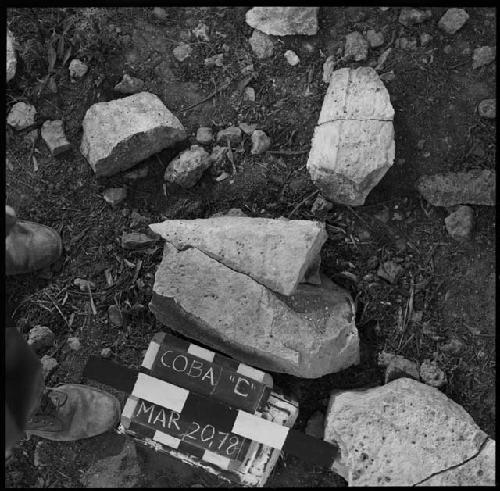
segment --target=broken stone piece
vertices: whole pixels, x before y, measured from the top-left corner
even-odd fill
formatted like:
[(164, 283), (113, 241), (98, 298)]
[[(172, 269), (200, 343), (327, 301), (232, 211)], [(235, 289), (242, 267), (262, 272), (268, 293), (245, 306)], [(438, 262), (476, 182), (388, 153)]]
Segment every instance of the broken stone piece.
[(435, 361), (427, 359), (422, 362), (420, 366), (420, 379), (426, 384), (436, 388), (439, 388), (445, 385), (447, 380), (446, 375), (443, 370), (440, 369)]
[(428, 202), (435, 206), (450, 206), (463, 204), (486, 205), (495, 206), (496, 184), (496, 172), (491, 170), (472, 170), (465, 172), (454, 172), (424, 176), (419, 179), (417, 183), (417, 189)]
[(304, 280), (305, 274), (318, 259), (321, 248), (327, 238), (324, 223), (306, 220), (283, 220), (264, 218), (222, 217), (215, 219), (171, 220), (149, 225), (150, 229), (178, 248), (194, 247), (232, 269), (248, 275), (258, 282), (275, 291), (284, 295), (292, 295), (299, 283)]
[(495, 60), (496, 56), (496, 47), (485, 46), (474, 49), (473, 54), (473, 61), (472, 68), (476, 69), (489, 64)]
[(68, 347), (73, 351), (79, 351), (81, 348), (81, 343), (78, 337), (69, 337), (67, 340)]
[(168, 181), (176, 184), (185, 188), (193, 187), (199, 180), (204, 172), (210, 167), (211, 161), (208, 154), (203, 147), (196, 145), (192, 145), (189, 149), (184, 151), (175, 159), (170, 162), (165, 171), (164, 179)]
[(174, 57), (180, 62), (182, 62), (186, 59), (191, 55), (192, 49), (190, 45), (185, 43), (180, 43), (175, 49), (174, 47), (173, 53)]
[(246, 87), (244, 93), (244, 100), (250, 102), (255, 102), (255, 89), (252, 87)]
[(264, 131), (260, 130), (255, 130), (252, 134), (251, 138), (252, 142), (251, 155), (258, 155), (263, 153), (269, 149), (271, 145), (271, 140)]
[(359, 32), (355, 31), (346, 35), (346, 40), (344, 52), (344, 56), (347, 60), (351, 58), (355, 61), (361, 61), (366, 59), (368, 52), (368, 44), (364, 37)]
[(496, 98), (492, 98), (494, 99), (486, 99), (480, 102), (478, 106), (478, 112), (480, 116), (489, 119), (495, 119), (496, 117)]
[(432, 40), (432, 36), (429, 34), (424, 32), (420, 34), (420, 42), (421, 46), (425, 46)]
[(218, 132), (216, 139), (217, 142), (225, 144), (228, 139), (230, 143), (236, 145), (240, 143), (242, 138), (241, 131), (240, 127), (232, 126)]
[(264, 59), (268, 58), (272, 56), (274, 52), (274, 44), (272, 38), (266, 34), (258, 30), (254, 30), (251, 37), (249, 38), (249, 42), (251, 46), (253, 52), (258, 59)]
[(441, 18), (438, 23), (438, 27), (447, 34), (451, 35), (456, 33), (460, 29), (462, 28), (469, 18), (468, 14), (465, 10), (456, 8), (449, 8), (446, 12)]
[(466, 205), (460, 205), (458, 209), (445, 218), (445, 225), (447, 230), (451, 237), (458, 240), (470, 238), (474, 223), (474, 213), (472, 208)]
[(199, 127), (196, 134), (196, 141), (201, 144), (209, 144), (212, 142), (213, 138), (213, 133), (212, 128), (208, 127)]
[(405, 7), (401, 9), (399, 18), (399, 22), (405, 26), (408, 27), (424, 22), (432, 17), (432, 13), (428, 10), (424, 12), (424, 11), (408, 7)]
[(108, 308), (108, 320), (111, 326), (118, 327), (122, 327), (123, 325), (123, 316), (119, 306), (115, 305), (110, 305)]
[(6, 122), (17, 130), (22, 130), (34, 124), (36, 111), (35, 107), (29, 104), (23, 102), (19, 102), (14, 105), (10, 111)]
[(103, 197), (105, 201), (113, 206), (115, 206), (125, 200), (127, 196), (127, 188), (107, 188), (103, 193)]
[(287, 60), (288, 64), (292, 66), (296, 66), (299, 62), (300, 61), (299, 58), (295, 52), (291, 50), (287, 50), (284, 54), (285, 59)]
[(124, 74), (121, 81), (114, 87), (114, 90), (120, 93), (127, 94), (134, 94), (142, 91), (144, 86), (144, 81), (134, 77), (130, 77), (128, 74)]
[(318, 29), (317, 14), (319, 7), (255, 7), (247, 11), (246, 16), (246, 23), (251, 27), (259, 30), (269, 35), (281, 36), (290, 35), (315, 35)]
[(15, 48), (15, 39), (11, 31), (7, 28), (6, 53), (6, 81), (9, 82), (15, 75), (17, 62)]
[[(299, 377), (314, 378), (343, 369), (359, 362), (359, 344), (357, 331), (354, 325), (354, 305), (350, 296), (346, 291), (335, 285), (327, 278), (323, 278), (321, 286), (301, 285), (294, 296), (280, 298), (245, 274), (240, 273), (226, 266), (193, 247), (180, 251), (166, 241), (163, 259), (156, 273), (153, 295), (150, 307), (158, 321), (188, 337), (225, 353), (240, 361), (265, 370), (288, 373)], [(231, 219), (225, 216), (210, 220), (222, 222)]]
[[(340, 455), (335, 459), (332, 469), (346, 479), (349, 486), (411, 486), (422, 483), (443, 471), (461, 465), (468, 459), (475, 457), (488, 436), (478, 427), (470, 415), (461, 407), (437, 389), (408, 378), (399, 378), (383, 386), (362, 390), (339, 391), (332, 393), (327, 411), (324, 440), (337, 443), (340, 448)], [(476, 484), (483, 483), (482, 476), (478, 475)], [(488, 476), (491, 480), (491, 469), (484, 472)]]
[(41, 325), (37, 325), (29, 331), (27, 343), (34, 351), (39, 351), (52, 346), (54, 342), (55, 338), (53, 331), (49, 328)]
[(57, 360), (47, 355), (45, 355), (40, 360), (41, 364), (42, 374), (45, 380), (56, 368), (57, 368), (58, 364)]
[(364, 204), (367, 195), (385, 174), (394, 161), (395, 150), (393, 121), (394, 113), (387, 90), (375, 71), (369, 67), (361, 67), (354, 70), (345, 68), (333, 72), (315, 130), (307, 164), (312, 180), (326, 198), (332, 201), (355, 206)]
[(178, 119), (170, 112), (156, 95), (146, 92), (142, 92), (127, 97), (107, 102), (96, 103), (89, 108), (83, 120), (83, 136), (80, 148), (81, 152), (87, 160), (98, 177), (109, 176), (130, 168), (141, 161), (165, 148), (170, 147), (186, 139), (186, 132)]
[(73, 81), (76, 79), (82, 78), (87, 72), (88, 71), (88, 67), (86, 64), (82, 62), (78, 59), (73, 59), (70, 63), (69, 68), (69, 72), (71, 80)]
[(71, 144), (66, 138), (64, 131), (63, 122), (62, 120), (57, 120), (53, 121), (45, 121), (41, 128), (41, 136), (44, 140), (52, 154), (55, 156), (65, 152), (71, 148)]

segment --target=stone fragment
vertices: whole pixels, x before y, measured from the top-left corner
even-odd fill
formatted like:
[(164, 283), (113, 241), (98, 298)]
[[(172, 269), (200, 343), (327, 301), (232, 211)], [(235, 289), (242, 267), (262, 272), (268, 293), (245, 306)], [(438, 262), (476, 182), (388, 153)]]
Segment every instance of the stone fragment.
[(82, 62), (78, 59), (74, 59), (70, 62), (69, 67), (69, 72), (71, 80), (74, 81), (77, 79), (81, 78), (86, 74), (88, 70), (88, 66), (84, 63)]
[(211, 163), (209, 155), (204, 148), (198, 145), (192, 145), (191, 148), (184, 151), (175, 159), (170, 162), (165, 171), (164, 179), (168, 181), (176, 184), (185, 188), (191, 188), (198, 182), (204, 172), (210, 167)]
[(7, 28), (6, 53), (6, 81), (8, 82), (15, 76), (16, 70), (16, 66), (17, 62), (15, 50), (16, 41), (11, 31)]
[[(187, 336), (224, 353), (240, 361), (265, 370), (288, 373), (298, 377), (313, 378), (341, 370), (359, 362), (359, 344), (357, 331), (354, 325), (354, 305), (349, 294), (324, 276), (321, 286), (302, 284), (294, 296), (281, 299), (248, 276), (225, 266), (193, 247), (180, 251), (166, 241), (163, 259), (156, 273), (153, 295), (150, 307), (158, 321)], [(211, 220), (215, 222), (227, 222), (232, 217), (219, 217)]]
[(192, 52), (192, 49), (190, 45), (185, 43), (180, 43), (175, 49), (174, 47), (173, 53), (174, 57), (180, 62), (182, 62), (190, 56)]
[(425, 32), (424, 32), (420, 34), (420, 43), (422, 47), (426, 46), (432, 39), (433, 37), (429, 34)]
[(17, 130), (22, 130), (34, 124), (36, 111), (35, 107), (29, 104), (22, 102), (17, 102), (11, 109), (8, 116), (7, 121), (8, 124), (13, 127)]
[(204, 61), (205, 66), (210, 67), (216, 66), (218, 67), (222, 67), (223, 65), (223, 59), (224, 55), (225, 54), (221, 53), (215, 55), (211, 57), (206, 58)]
[(240, 127), (232, 126), (225, 129), (221, 130), (217, 133), (216, 142), (225, 144), (228, 139), (230, 143), (236, 145), (240, 143), (242, 138), (241, 131)]
[(320, 411), (316, 411), (310, 418), (306, 424), (305, 433), (306, 434), (314, 438), (322, 440), (324, 436), (324, 425), (325, 415)]
[(271, 145), (271, 140), (264, 131), (260, 130), (255, 130), (252, 134), (251, 138), (252, 142), (251, 155), (258, 155), (263, 153), (269, 149)]
[(323, 77), (322, 79), (324, 83), (329, 83), (332, 75), (335, 69), (336, 61), (335, 62), (335, 57), (334, 55), (330, 55), (327, 59), (323, 65)]
[(44, 349), (52, 346), (55, 340), (55, 336), (51, 329), (45, 326), (37, 325), (30, 330), (28, 337), (27, 344), (35, 351), (40, 351)]
[(212, 128), (208, 127), (199, 127), (196, 134), (196, 141), (201, 144), (209, 144), (212, 142), (213, 138), (213, 133)]
[(287, 50), (284, 54), (285, 59), (287, 60), (288, 64), (292, 66), (296, 66), (299, 62), (300, 61), (299, 58), (295, 52), (291, 50)]
[(452, 238), (460, 240), (461, 239), (468, 239), (471, 235), (474, 223), (474, 213), (471, 207), (466, 205), (460, 205), (458, 209), (445, 218), (445, 225), (448, 232)]
[(411, 50), (415, 50), (417, 47), (417, 42), (416, 38), (413, 37), (409, 38), (401, 37), (403, 38), (399, 38), (396, 42), (396, 47), (399, 47), (400, 49)]
[(125, 200), (127, 196), (127, 188), (107, 188), (103, 193), (103, 197), (105, 201), (113, 206), (115, 206)]
[(496, 172), (491, 170), (472, 170), (465, 172), (454, 172), (424, 176), (419, 179), (417, 183), (417, 188), (420, 193), (429, 203), (435, 206), (445, 206), (445, 207), (462, 204), (486, 205), (495, 206), (496, 184)]
[(130, 77), (128, 74), (124, 74), (121, 81), (114, 87), (114, 90), (120, 93), (127, 94), (134, 94), (138, 93), (142, 91), (144, 86), (144, 82), (140, 79), (134, 77)]
[(246, 87), (244, 93), (244, 100), (250, 102), (255, 102), (255, 89), (252, 87)]
[(495, 456), (496, 448), (496, 442), (492, 439), (487, 439), (479, 454), (470, 460), (457, 467), (450, 468), (431, 476), (417, 486), (450, 487), (450, 486), (461, 487), (495, 486), (496, 482), (496, 460)]
[(491, 63), (495, 60), (496, 56), (496, 47), (485, 46), (474, 49), (473, 54), (473, 61), (472, 68), (476, 69)]
[(141, 471), (139, 464), (135, 445), (132, 439), (125, 439), (123, 448), (120, 453), (93, 462), (80, 479), (84, 487), (89, 488), (131, 488), (140, 487)]
[(81, 348), (81, 343), (78, 337), (69, 337), (67, 340), (68, 345), (71, 350), (74, 351), (79, 351)]
[(208, 35), (209, 29), (207, 25), (203, 22), (199, 21), (197, 27), (192, 30), (192, 32), (195, 38), (208, 42), (210, 39)]
[(415, 24), (419, 24), (431, 18), (433, 14), (429, 11), (423, 11), (413, 8), (405, 7), (401, 9), (399, 18), (399, 22), (405, 26), (408, 27), (415, 25)]
[(110, 305), (108, 309), (108, 320), (110, 325), (116, 327), (122, 327), (123, 325), (123, 317), (122, 313), (120, 309), (117, 305)]
[(442, 369), (440, 369), (436, 362), (428, 359), (425, 359), (420, 366), (420, 379), (426, 384), (436, 388), (439, 388), (445, 385), (447, 381), (446, 375)]
[(144, 247), (149, 246), (157, 242), (158, 238), (151, 237), (145, 234), (133, 232), (134, 233), (126, 233), (124, 232), (121, 239), (121, 244), (122, 248), (127, 249), (135, 249)]
[(318, 29), (317, 14), (319, 7), (255, 7), (247, 11), (246, 16), (246, 23), (251, 27), (259, 30), (269, 35), (281, 36), (290, 35), (315, 35)]
[(438, 27), (447, 34), (451, 35), (456, 33), (460, 29), (461, 29), (466, 22), (469, 18), (468, 14), (465, 10), (456, 8), (449, 8), (446, 12), (441, 18), (438, 23)]
[(412, 486), (422, 482), (443, 471), (459, 465), (477, 454), (487, 437), (465, 410), (438, 390), (408, 378), (400, 378), (383, 386), (369, 389), (334, 392), (331, 396), (326, 418), (324, 440), (338, 443), (341, 451), (331, 468), (346, 479), (349, 486)]
[(263, 285), (283, 295), (292, 295), (305, 276), (308, 270), (315, 265), (321, 249), (327, 237), (324, 223), (306, 220), (281, 220), (265, 218), (225, 217), (215, 219), (171, 220), (149, 225), (150, 229), (178, 248), (194, 247), (216, 260), (236, 271), (247, 274)]
[(486, 99), (480, 102), (478, 106), (478, 112), (480, 116), (489, 119), (495, 119), (496, 117), (496, 98), (492, 98), (494, 99)]
[(47, 119), (41, 127), (41, 136), (47, 145), (53, 156), (55, 156), (65, 152), (71, 149), (71, 144), (66, 138), (64, 131), (63, 122), (62, 120), (48, 121)]
[(47, 355), (45, 355), (40, 360), (41, 364), (42, 374), (45, 380), (56, 368), (57, 368), (58, 364), (57, 360)]
[(344, 52), (344, 58), (349, 59), (354, 59), (354, 61), (361, 61), (366, 59), (368, 52), (368, 44), (364, 37), (363, 37), (361, 33), (355, 31), (346, 35), (346, 40)]
[(98, 177), (109, 176), (128, 169), (141, 161), (165, 148), (170, 147), (186, 139), (186, 132), (178, 119), (169, 111), (158, 97), (148, 92), (142, 92), (124, 98), (95, 104), (88, 109), (83, 121), (83, 136), (80, 148), (81, 152), (87, 160)]
[(368, 66), (355, 69), (344, 68), (333, 72), (315, 130), (307, 165), (312, 180), (326, 198), (334, 202), (351, 205), (362, 205), (370, 191), (380, 180), (393, 163), (395, 151), (393, 120), (394, 112), (387, 90), (375, 71)]
[(371, 49), (372, 48), (377, 48), (383, 45), (384, 43), (384, 36), (382, 32), (379, 32), (372, 29), (368, 29), (366, 33), (366, 38)]
[(264, 59), (268, 58), (272, 56), (274, 52), (274, 44), (272, 38), (266, 34), (258, 30), (254, 30), (249, 40), (252, 50), (255, 55), (258, 59)]
[(327, 213), (333, 209), (333, 203), (325, 199), (322, 195), (318, 195), (315, 200), (313, 204), (311, 209), (311, 213), (316, 216), (321, 216)]
[(110, 358), (112, 354), (112, 352), (110, 348), (103, 348), (101, 351), (101, 357), (106, 358)]
[(397, 279), (403, 270), (401, 266), (397, 264), (392, 261), (387, 261), (381, 264), (380, 265), (376, 275), (382, 278), (393, 284), (396, 283)]
[(158, 19), (162, 20), (166, 20), (168, 18), (168, 14), (166, 10), (166, 9), (159, 7), (155, 7), (153, 10), (153, 15), (155, 15)]
[(417, 364), (400, 356), (394, 356), (387, 366), (385, 371), (384, 382), (386, 384), (396, 379), (403, 377), (411, 378), (418, 381), (419, 379), (419, 372)]
[(256, 124), (248, 124), (244, 122), (243, 122), (239, 124), (240, 129), (247, 135), (250, 135), (256, 130), (257, 126)]

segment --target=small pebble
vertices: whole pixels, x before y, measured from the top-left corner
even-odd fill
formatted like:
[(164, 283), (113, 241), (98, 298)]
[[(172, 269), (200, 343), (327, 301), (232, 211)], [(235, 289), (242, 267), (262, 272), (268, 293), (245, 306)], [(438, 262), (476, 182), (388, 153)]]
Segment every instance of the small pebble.
[(87, 72), (88, 70), (88, 66), (84, 63), (82, 62), (78, 59), (74, 59), (70, 62), (69, 69), (70, 77), (73, 82), (76, 79), (82, 78)]
[(260, 130), (255, 130), (252, 134), (252, 142), (251, 155), (258, 155), (263, 153), (269, 149), (271, 144), (271, 141), (264, 131)]
[(126, 188), (107, 188), (103, 193), (103, 197), (106, 202), (113, 206), (117, 205), (126, 199), (127, 195), (127, 191)]
[(287, 50), (284, 54), (285, 59), (287, 60), (288, 64), (292, 66), (296, 66), (299, 62), (300, 61), (299, 58), (295, 52), (291, 50)]
[(8, 124), (13, 127), (17, 130), (22, 130), (34, 124), (36, 111), (35, 107), (31, 105), (24, 102), (17, 102), (11, 109), (8, 116), (7, 121)]
[(213, 133), (212, 128), (208, 127), (199, 127), (196, 134), (196, 141), (201, 144), (209, 144), (212, 142), (213, 138)]
[(219, 131), (216, 138), (216, 141), (225, 144), (228, 140), (233, 144), (239, 144), (242, 138), (241, 131), (239, 127), (232, 126), (225, 129)]
[(496, 47), (485, 46), (474, 49), (473, 54), (473, 63), (472, 68), (476, 69), (489, 64), (495, 60), (496, 56)]
[(176, 59), (180, 62), (182, 62), (186, 59), (191, 55), (192, 49), (190, 45), (183, 43), (181, 43), (173, 50), (173, 54)]
[(455, 211), (445, 218), (445, 225), (447, 230), (451, 237), (458, 240), (469, 239), (472, 233), (474, 222), (474, 213), (472, 207), (465, 205), (461, 205)]
[(420, 42), (421, 46), (425, 46), (431, 41), (433, 37), (429, 34), (424, 32), (420, 34)]
[(436, 362), (428, 359), (425, 359), (420, 367), (420, 377), (423, 382), (431, 386), (436, 388), (440, 388), (445, 385), (447, 379), (444, 371), (439, 368)]
[(106, 358), (112, 357), (111, 356), (112, 352), (110, 348), (103, 348), (101, 351), (101, 357)]
[(76, 337), (69, 337), (67, 341), (69, 348), (74, 351), (78, 351), (81, 349), (81, 345), (80, 340)]
[(245, 90), (244, 95), (244, 100), (251, 102), (255, 102), (255, 89), (251, 87), (247, 87)]
[(456, 8), (452, 8), (447, 10), (445, 14), (441, 18), (438, 23), (438, 27), (447, 34), (451, 35), (456, 33), (460, 29), (461, 29), (466, 22), (469, 18), (469, 16), (465, 10)]
[(492, 98), (494, 99), (486, 99), (480, 102), (478, 106), (478, 112), (480, 116), (489, 119), (495, 119), (496, 117), (496, 98)]

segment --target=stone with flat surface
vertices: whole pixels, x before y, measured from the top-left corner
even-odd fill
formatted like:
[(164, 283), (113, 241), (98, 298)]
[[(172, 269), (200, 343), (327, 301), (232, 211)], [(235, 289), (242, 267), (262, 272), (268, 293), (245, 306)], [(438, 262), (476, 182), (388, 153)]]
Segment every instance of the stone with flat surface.
[(150, 225), (151, 229), (179, 249), (194, 247), (234, 270), (248, 275), (263, 285), (283, 295), (290, 295), (295, 291), (299, 282), (303, 281), (309, 270), (318, 266), (317, 261), (321, 248), (327, 238), (324, 223), (306, 220), (281, 220), (265, 218), (237, 217), (232, 216), (205, 219), (185, 220), (170, 220)]
[(83, 136), (80, 148), (81, 152), (87, 160), (98, 177), (109, 176), (128, 169), (152, 155), (179, 142), (183, 141), (187, 136), (183, 126), (177, 118), (170, 112), (156, 95), (146, 92), (142, 92), (131, 96), (111, 101), (94, 104), (88, 110), (83, 121)]
[[(164, 249), (163, 260), (156, 273), (152, 299), (150, 306), (158, 321), (188, 337), (222, 352), (244, 363), (266, 370), (288, 373), (299, 377), (314, 378), (346, 368), (359, 362), (359, 345), (358, 334), (354, 324), (354, 305), (349, 294), (326, 278), (322, 278), (322, 286), (301, 285), (293, 297), (279, 297), (248, 276), (231, 269), (195, 248), (190, 248), (180, 251), (167, 242)], [(214, 220), (226, 220), (222, 216)]]
[(71, 144), (66, 138), (64, 131), (63, 120), (56, 120), (54, 121), (45, 121), (41, 128), (41, 136), (47, 145), (53, 156), (55, 156), (65, 152), (71, 149)]
[[(327, 413), (325, 429), (325, 440), (338, 442), (341, 452), (332, 469), (348, 480), (348, 486), (412, 486), (429, 479), (435, 474), (459, 465), (478, 454), (487, 437), (465, 410), (437, 389), (408, 378), (400, 378), (383, 386), (364, 390), (351, 390), (332, 393)], [(476, 484), (491, 483), (494, 459), (489, 458), (488, 467), (476, 480)], [(450, 475), (450, 484), (457, 484)], [(438, 485), (441, 480), (435, 475)]]
[(197, 183), (205, 171), (209, 168), (212, 163), (210, 159), (210, 155), (206, 152), (204, 148), (198, 145), (192, 145), (189, 149), (184, 151), (176, 158), (169, 163), (164, 175), (164, 179), (171, 182), (186, 188), (191, 188)]

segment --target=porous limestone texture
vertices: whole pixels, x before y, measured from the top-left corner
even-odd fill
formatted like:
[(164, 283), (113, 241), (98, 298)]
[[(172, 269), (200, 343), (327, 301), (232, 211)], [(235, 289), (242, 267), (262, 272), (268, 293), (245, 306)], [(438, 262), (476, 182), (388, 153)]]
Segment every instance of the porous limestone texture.
[(96, 103), (89, 108), (83, 120), (83, 134), (80, 150), (98, 177), (109, 176), (128, 169), (152, 155), (187, 138), (186, 131), (178, 119), (170, 112), (156, 95), (146, 92), (141, 92), (130, 96), (108, 102)]

